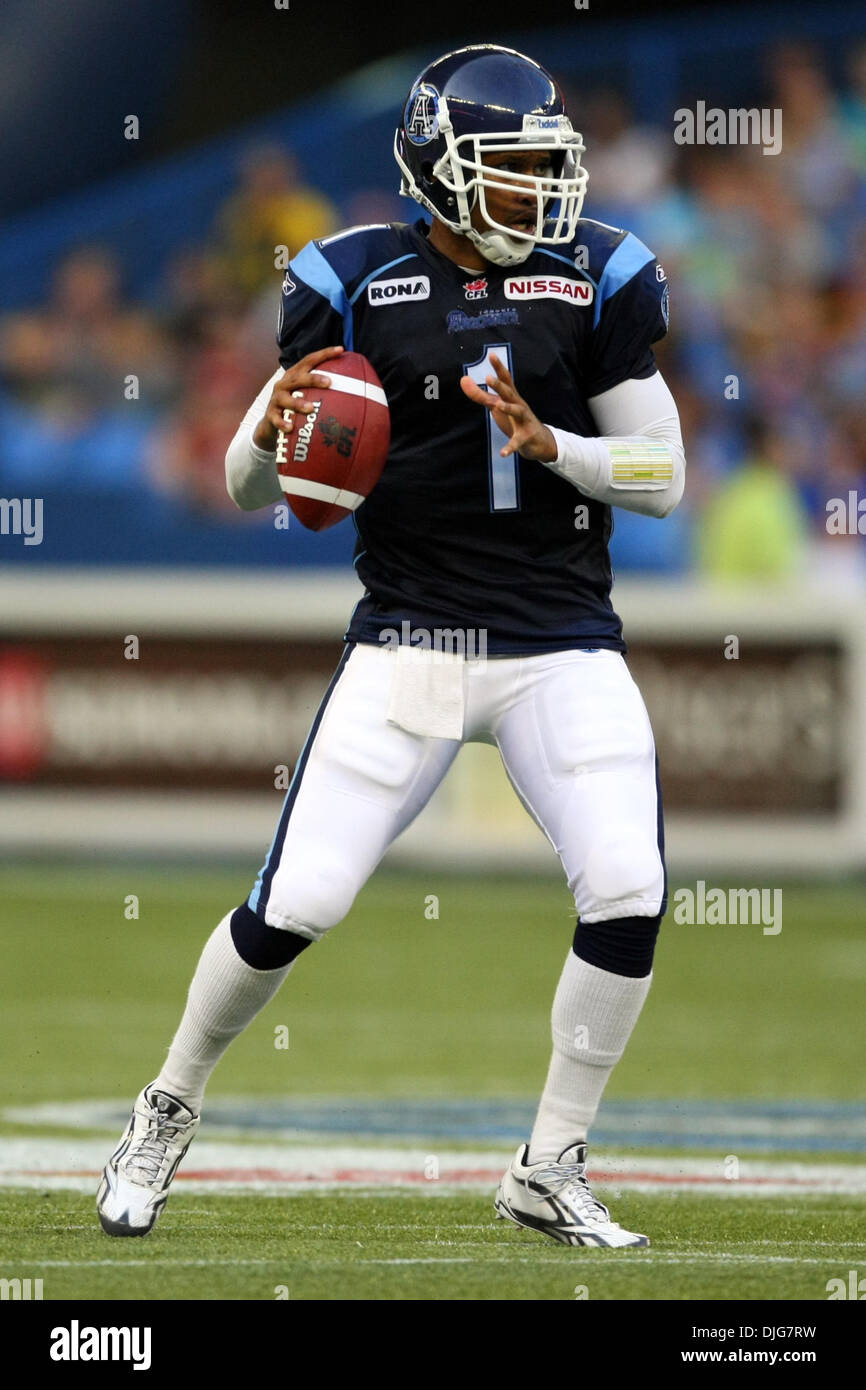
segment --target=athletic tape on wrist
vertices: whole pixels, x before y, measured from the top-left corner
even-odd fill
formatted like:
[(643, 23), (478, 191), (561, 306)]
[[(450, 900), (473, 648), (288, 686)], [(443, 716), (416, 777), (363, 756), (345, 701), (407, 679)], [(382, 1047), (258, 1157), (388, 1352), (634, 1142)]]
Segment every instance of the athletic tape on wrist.
[(605, 440), (611, 456), (612, 469), (611, 484), (614, 488), (666, 488), (673, 481), (674, 463), (668, 444), (662, 443), (652, 443), (648, 441)]

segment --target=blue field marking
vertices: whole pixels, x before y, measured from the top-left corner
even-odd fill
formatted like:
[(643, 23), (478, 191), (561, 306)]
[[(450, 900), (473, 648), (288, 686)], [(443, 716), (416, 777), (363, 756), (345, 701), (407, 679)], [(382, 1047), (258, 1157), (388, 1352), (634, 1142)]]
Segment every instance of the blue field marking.
[[(716, 1152), (789, 1151), (866, 1153), (866, 1113), (861, 1105), (837, 1102), (652, 1100), (604, 1102), (590, 1136), (594, 1146), (710, 1150)], [(519, 1144), (529, 1138), (536, 1109), (536, 1100), (451, 1099), (447, 1100), (330, 1098), (212, 1098), (207, 1105), (202, 1128), (215, 1138), (227, 1133), (295, 1140), (318, 1135), (410, 1141), (418, 1139)], [(101, 1100), (41, 1104), (7, 1109), (3, 1118), (17, 1123), (69, 1125), (74, 1128), (117, 1128), (128, 1120), (128, 1107)]]
[[(636, 1101), (603, 1103), (592, 1131), (593, 1144), (610, 1146), (669, 1147), (786, 1151), (792, 1150), (866, 1152), (866, 1116), (862, 1106), (835, 1103), (757, 1102)], [(418, 1101), (414, 1100), (351, 1100), (281, 1100), (271, 1105), (261, 1102), (211, 1104), (206, 1119), (211, 1124), (228, 1123), (259, 1131), (289, 1130), (388, 1137), (446, 1139), (473, 1141), (500, 1140), (516, 1144), (529, 1138), (536, 1110), (536, 1100), (504, 1102), (489, 1100)]]

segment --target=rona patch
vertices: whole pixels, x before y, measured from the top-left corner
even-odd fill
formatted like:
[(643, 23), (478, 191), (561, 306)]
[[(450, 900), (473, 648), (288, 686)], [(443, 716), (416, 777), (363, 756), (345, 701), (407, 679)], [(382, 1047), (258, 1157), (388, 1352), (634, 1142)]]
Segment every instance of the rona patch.
[(505, 295), (507, 299), (517, 300), (538, 299), (565, 299), (577, 306), (592, 304), (594, 294), (594, 287), (590, 282), (576, 280), (541, 276), (531, 277), (522, 277), (512, 276), (505, 281)]
[(403, 279), (382, 280), (371, 282), (367, 288), (368, 303), (375, 306), (382, 306), (405, 302), (419, 301), (428, 299), (430, 294), (430, 278), (422, 275)]

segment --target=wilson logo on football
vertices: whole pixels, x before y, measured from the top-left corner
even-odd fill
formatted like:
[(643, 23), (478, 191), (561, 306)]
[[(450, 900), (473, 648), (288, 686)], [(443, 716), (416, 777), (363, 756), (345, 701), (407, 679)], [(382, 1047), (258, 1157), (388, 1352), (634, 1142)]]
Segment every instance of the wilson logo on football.
[(427, 300), (430, 294), (430, 281), (428, 276), (417, 276), (410, 279), (385, 280), (372, 282), (368, 287), (368, 302), (372, 305), (382, 306), (401, 302)]
[(577, 306), (587, 305), (593, 302), (594, 288), (589, 282), (546, 277), (510, 277), (505, 284), (505, 296), (509, 299), (565, 299)]
[(314, 410), (306, 416), (304, 425), (298, 430), (292, 457), (293, 463), (304, 462), (307, 458), (311, 439), (321, 405), (321, 401), (316, 401)]

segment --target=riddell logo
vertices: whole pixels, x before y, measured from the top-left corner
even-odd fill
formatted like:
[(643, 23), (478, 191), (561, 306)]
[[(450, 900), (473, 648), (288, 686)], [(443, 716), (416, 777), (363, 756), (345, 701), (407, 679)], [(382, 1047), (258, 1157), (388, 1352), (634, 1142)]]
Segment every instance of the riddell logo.
[(590, 304), (593, 300), (594, 288), (589, 282), (546, 277), (528, 278), (520, 278), (512, 277), (507, 280), (505, 286), (505, 296), (509, 299), (566, 299), (577, 306)]
[(410, 279), (397, 279), (372, 282), (368, 287), (368, 301), (371, 305), (382, 306), (410, 300), (425, 300), (429, 298), (430, 290), (430, 282), (428, 276), (417, 276)]
[(488, 285), (485, 276), (464, 284), (465, 299), (470, 300), (479, 300), (487, 297), (488, 291)]
[(306, 461), (308, 454), (310, 442), (321, 405), (321, 401), (316, 401), (314, 410), (305, 417), (305, 423), (298, 432), (293, 453), (293, 462), (297, 463)]

